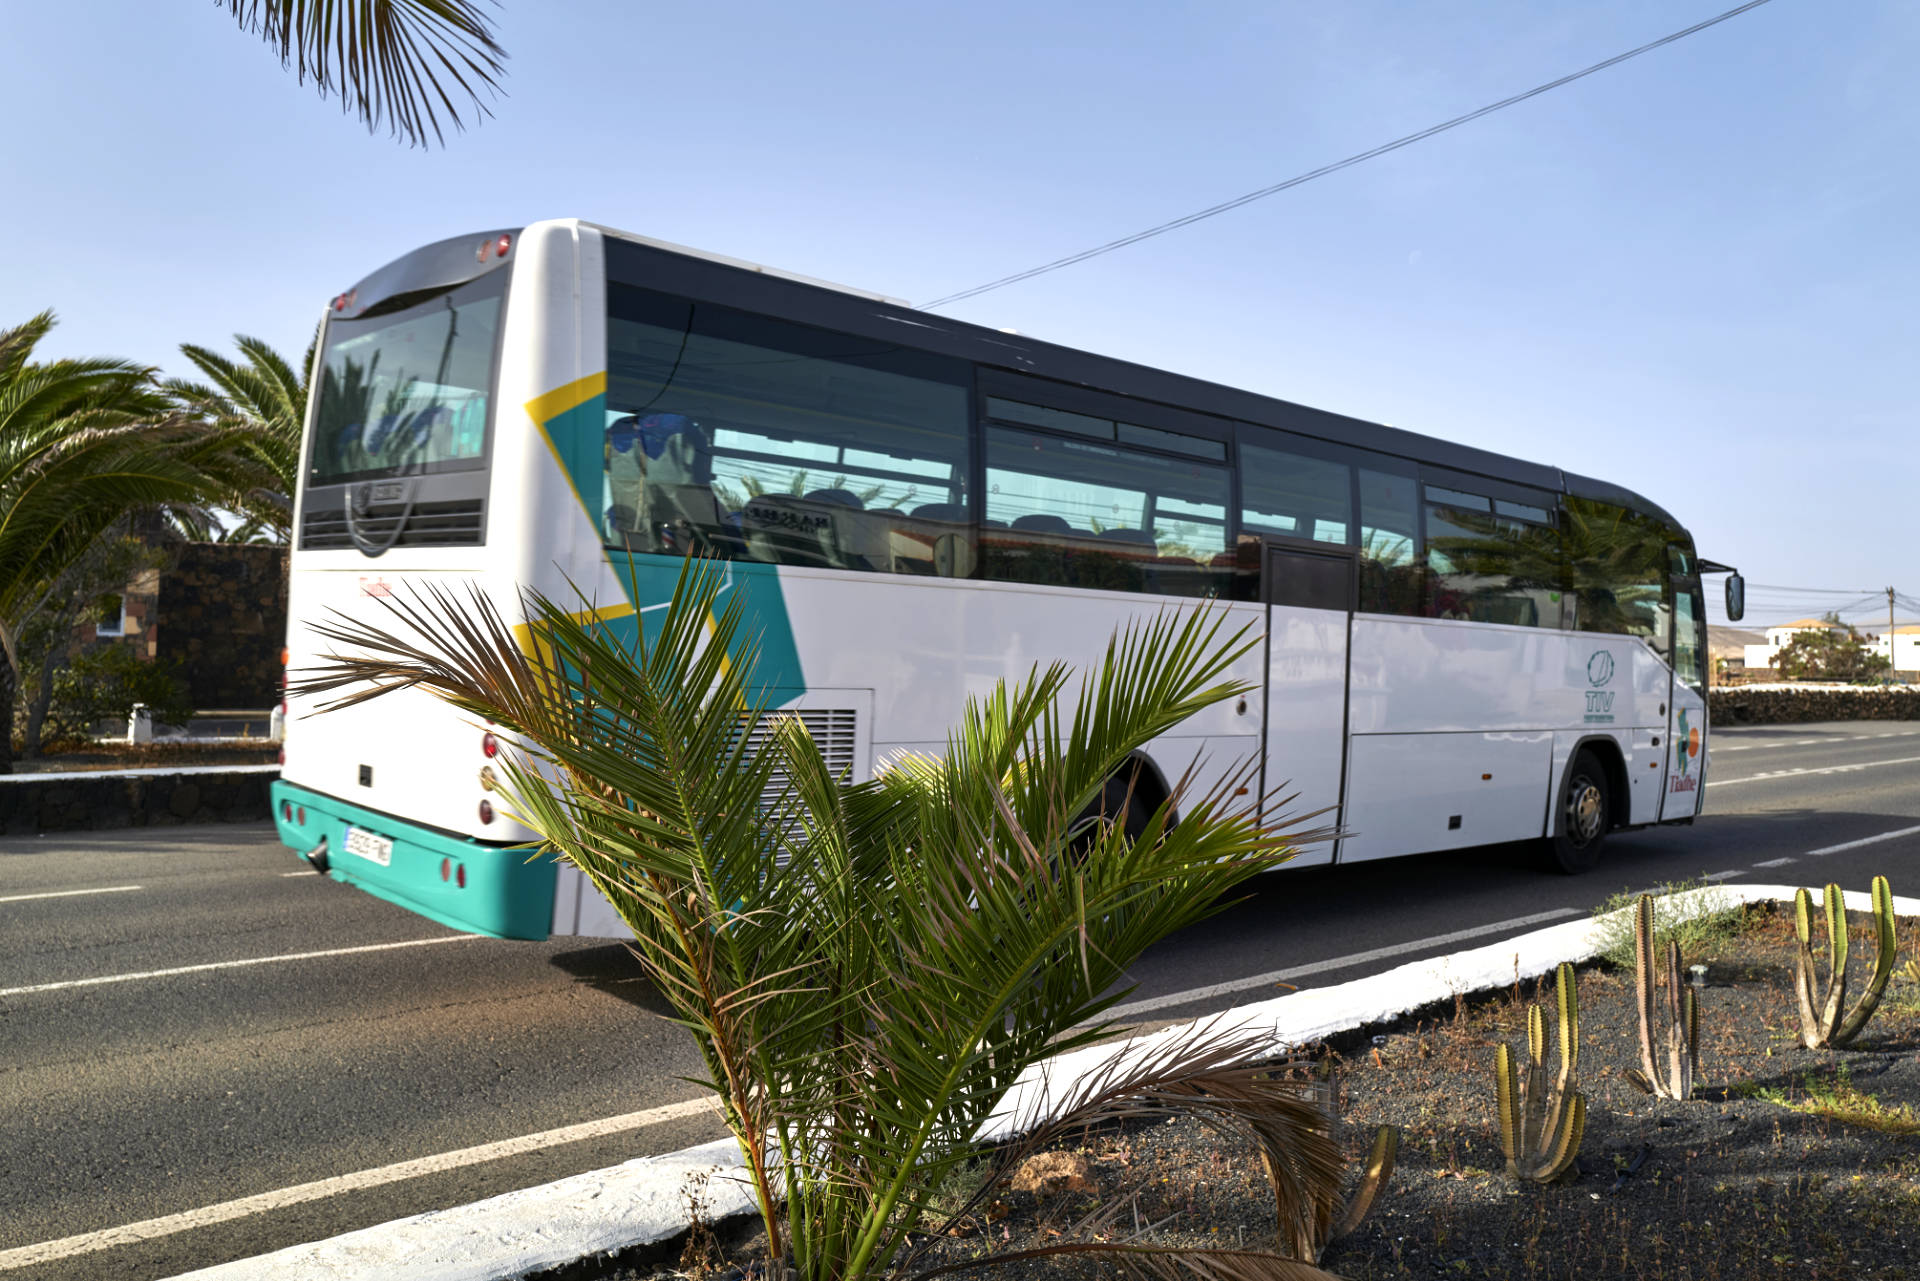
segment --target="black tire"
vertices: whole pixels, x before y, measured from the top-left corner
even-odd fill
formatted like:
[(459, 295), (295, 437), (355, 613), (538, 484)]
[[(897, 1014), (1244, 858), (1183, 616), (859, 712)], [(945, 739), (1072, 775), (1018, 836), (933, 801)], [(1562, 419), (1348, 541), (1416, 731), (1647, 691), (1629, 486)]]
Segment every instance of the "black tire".
[(1137, 841), (1145, 830), (1148, 818), (1153, 808), (1140, 793), (1141, 781), (1136, 770), (1132, 778), (1117, 776), (1108, 779), (1097, 804), (1099, 813), (1104, 817), (1117, 819), (1128, 841)]
[(1544, 861), (1549, 869), (1573, 876), (1591, 870), (1597, 863), (1613, 820), (1614, 802), (1609, 775), (1596, 753), (1584, 748), (1575, 753), (1559, 791), (1553, 816), (1554, 831), (1543, 843)]

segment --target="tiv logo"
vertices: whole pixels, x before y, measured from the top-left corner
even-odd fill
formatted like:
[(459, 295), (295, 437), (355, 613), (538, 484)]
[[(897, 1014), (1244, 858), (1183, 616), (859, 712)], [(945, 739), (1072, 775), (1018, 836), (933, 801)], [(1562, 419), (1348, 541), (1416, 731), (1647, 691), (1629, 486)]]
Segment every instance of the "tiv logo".
[(1612, 654), (1606, 649), (1591, 654), (1585, 671), (1590, 685), (1595, 687), (1586, 692), (1584, 722), (1589, 723), (1612, 723), (1615, 692), (1598, 688), (1609, 683), (1614, 676), (1615, 666)]

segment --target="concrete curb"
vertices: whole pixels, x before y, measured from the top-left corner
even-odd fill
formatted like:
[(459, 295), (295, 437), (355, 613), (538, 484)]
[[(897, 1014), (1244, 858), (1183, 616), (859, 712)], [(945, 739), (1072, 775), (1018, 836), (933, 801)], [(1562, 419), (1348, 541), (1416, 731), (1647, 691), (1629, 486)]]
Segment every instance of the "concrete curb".
[[(689, 1227), (683, 1191), (690, 1176), (707, 1172), (708, 1220), (754, 1211), (737, 1148), (730, 1138), (379, 1226), (181, 1275), (175, 1281), (337, 1281), (378, 1276), (385, 1281), (509, 1281), (597, 1254), (671, 1239)], [(1549, 973), (1562, 961), (1585, 962), (1600, 954), (1609, 922), (1604, 918), (1554, 926), (1333, 986), (1272, 998), (1115, 1044), (1096, 1046), (1048, 1061), (1021, 1078), (980, 1137), (1003, 1141), (1032, 1127), (1087, 1074), (1168, 1044), (1204, 1023), (1217, 1029), (1263, 1034), (1275, 1052), (1395, 1019), (1418, 1009)], [(1793, 900), (1797, 886), (1729, 885), (1690, 890), (1666, 897), (1686, 918), (1753, 902)], [(1920, 898), (1895, 897), (1895, 915), (1920, 918)], [(1844, 895), (1850, 911), (1871, 910), (1870, 895), (1855, 891)]]

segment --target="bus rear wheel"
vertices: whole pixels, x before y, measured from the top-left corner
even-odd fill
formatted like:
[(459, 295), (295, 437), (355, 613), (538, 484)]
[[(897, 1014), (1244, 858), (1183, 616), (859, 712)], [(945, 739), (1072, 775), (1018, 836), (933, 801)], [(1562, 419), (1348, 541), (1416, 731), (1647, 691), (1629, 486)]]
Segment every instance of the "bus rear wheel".
[(1594, 753), (1584, 748), (1576, 753), (1568, 769), (1556, 808), (1554, 831), (1544, 843), (1543, 855), (1549, 868), (1570, 875), (1588, 871), (1597, 864), (1611, 822), (1613, 805), (1607, 771)]

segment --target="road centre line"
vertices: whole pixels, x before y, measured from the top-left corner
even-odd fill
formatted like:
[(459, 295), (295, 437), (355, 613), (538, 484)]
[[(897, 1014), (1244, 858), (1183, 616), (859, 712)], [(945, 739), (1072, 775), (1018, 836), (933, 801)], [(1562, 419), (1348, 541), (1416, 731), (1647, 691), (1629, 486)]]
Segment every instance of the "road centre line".
[(98, 894), (128, 892), (140, 890), (144, 887), (137, 885), (124, 885), (119, 886), (37, 893), (0, 897), (0, 903), (8, 903)]
[(1920, 730), (1892, 731), (1870, 734), (1851, 734), (1809, 739), (1771, 742), (1733, 743), (1714, 743), (1710, 749), (1716, 754), (1753, 750), (1758, 750), (1815, 745), (1827, 745), (1846, 742), (1875, 740), (1893, 737), (1908, 737), (1920, 734)]
[(11, 1249), (0, 1251), (0, 1272), (124, 1246), (347, 1193), (404, 1181), (535, 1151), (639, 1129), (680, 1118), (718, 1112), (713, 1097), (704, 1097), (558, 1128), (297, 1185), (179, 1213)]
[(317, 959), (471, 940), (485, 937), (480, 935), (459, 934), (447, 936), (403, 941), (191, 965), (158, 970), (62, 981), (0, 989), (0, 998), (76, 988), (102, 985), (283, 962)]
[[(1805, 852), (1806, 856), (1824, 856), (1913, 835), (1920, 834), (1920, 826), (1913, 826)], [(1760, 864), (1756, 866), (1768, 866), (1771, 864)]]
[(1883, 766), (1920, 763), (1920, 757), (1911, 757), (1816, 768), (1797, 768), (1764, 772), (1742, 778), (1732, 779), (1715, 778), (1709, 781), (1708, 787), (1723, 787), (1751, 782), (1856, 772)]
[(1754, 864), (1754, 868), (1770, 868), (1782, 866), (1794, 863), (1799, 860), (1794, 857), (1783, 857)]
[(1702, 879), (1709, 882), (1721, 882), (1734, 877), (1745, 875), (1749, 869), (1733, 869), (1704, 875)]
[(1106, 1011), (1102, 1019), (1127, 1019), (1158, 1009), (1201, 1001), (1213, 997), (1272, 985), (1285, 980), (1338, 969), (1517, 928), (1586, 915), (1578, 909), (1562, 908), (1417, 940), (1411, 941), (1207, 986), (1126, 1003)]

